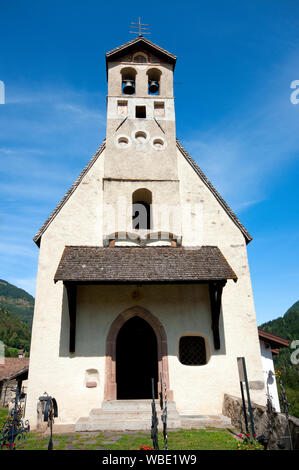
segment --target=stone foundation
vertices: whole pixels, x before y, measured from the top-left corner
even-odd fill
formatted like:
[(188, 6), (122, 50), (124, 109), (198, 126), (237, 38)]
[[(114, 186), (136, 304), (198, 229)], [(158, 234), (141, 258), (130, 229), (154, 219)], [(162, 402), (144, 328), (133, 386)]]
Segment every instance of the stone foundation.
[(0, 398), (0, 406), (3, 407), (8, 407), (14, 402), (15, 394), (15, 390), (17, 386), (17, 381), (15, 380), (11, 380), (13, 381), (4, 381), (1, 391)]
[[(254, 419), (255, 431), (257, 436), (262, 435), (269, 439), (268, 449), (274, 450), (279, 448), (277, 444), (281, 443), (285, 444), (285, 449), (290, 449), (290, 444), (289, 439), (283, 438), (288, 435), (288, 427), (286, 418), (284, 414), (274, 412), (272, 422), (272, 432), (270, 438), (269, 427), (269, 419), (265, 407), (252, 402), (252, 407)], [(246, 433), (245, 422), (241, 398), (240, 398), (225, 394), (223, 404), (223, 415), (231, 418), (232, 425), (239, 429), (242, 433)], [(299, 419), (294, 417), (289, 417), (289, 425), (294, 449), (299, 449)], [(250, 429), (250, 421), (248, 415), (249, 427)]]

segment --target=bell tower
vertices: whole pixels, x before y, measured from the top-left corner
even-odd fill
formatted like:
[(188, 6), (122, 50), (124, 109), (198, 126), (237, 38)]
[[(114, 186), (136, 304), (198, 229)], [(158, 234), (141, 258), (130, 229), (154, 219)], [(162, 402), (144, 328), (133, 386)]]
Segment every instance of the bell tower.
[(140, 36), (132, 41), (106, 54), (108, 85), (107, 118), (105, 177), (134, 178), (177, 178), (175, 123), (175, 116), (173, 90), (173, 74), (176, 57)]
[[(176, 60), (175, 56), (147, 39), (140, 34), (137, 38), (107, 53), (106, 59), (108, 86), (106, 147), (104, 161), (104, 202), (114, 205), (116, 196), (126, 195), (130, 199), (132, 194), (142, 189), (150, 192), (152, 204), (164, 203), (179, 205), (179, 190), (175, 122), (175, 112), (173, 90), (173, 76)], [(157, 219), (152, 228), (159, 230)]]

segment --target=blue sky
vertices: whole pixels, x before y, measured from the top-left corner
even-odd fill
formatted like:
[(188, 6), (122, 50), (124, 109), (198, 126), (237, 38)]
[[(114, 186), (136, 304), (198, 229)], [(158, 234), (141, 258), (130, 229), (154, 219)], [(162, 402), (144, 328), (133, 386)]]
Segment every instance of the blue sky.
[(299, 4), (297, 0), (256, 0), (164, 1), (157, 4), (132, 0), (128, 3), (116, 0), (112, 6), (96, 0), (0, 0), (0, 79), (5, 83), (6, 103), (0, 106), (0, 277), (25, 289), (34, 295), (38, 256), (38, 249), (31, 239), (98, 147), (105, 135), (106, 89), (105, 52), (133, 38), (129, 31), (130, 22), (141, 18), (151, 29), (150, 39), (178, 56), (175, 77), (177, 136), (239, 217), (254, 238), (248, 247), (248, 251), (258, 324), (280, 316), (299, 298), (298, 253), (299, 225), (298, 217), (299, 181), (299, 106), (291, 103), (291, 82), (299, 79)]

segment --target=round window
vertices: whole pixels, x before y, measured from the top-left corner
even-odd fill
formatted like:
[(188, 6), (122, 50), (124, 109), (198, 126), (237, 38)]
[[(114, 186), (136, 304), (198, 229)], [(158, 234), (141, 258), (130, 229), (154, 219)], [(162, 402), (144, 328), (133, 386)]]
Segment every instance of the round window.
[(145, 143), (147, 137), (145, 132), (142, 132), (140, 131), (135, 134), (135, 138), (138, 143)]
[(119, 146), (124, 147), (126, 147), (128, 144), (129, 143), (127, 138), (125, 137), (120, 137), (118, 140), (118, 142)]
[(154, 139), (153, 144), (155, 148), (159, 149), (163, 147), (164, 145), (164, 143), (162, 139)]

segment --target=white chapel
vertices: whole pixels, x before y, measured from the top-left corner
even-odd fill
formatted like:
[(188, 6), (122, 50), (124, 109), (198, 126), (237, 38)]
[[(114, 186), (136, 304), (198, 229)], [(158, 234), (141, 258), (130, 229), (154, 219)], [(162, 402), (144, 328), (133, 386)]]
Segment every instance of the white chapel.
[[(109, 429), (109, 410), (118, 411), (125, 403), (128, 410), (150, 406), (152, 377), (155, 385), (154, 392), (158, 400), (161, 384), (165, 384), (174, 426), (184, 416), (221, 415), (224, 394), (241, 395), (236, 357), (245, 356), (252, 401), (265, 405), (264, 379), (247, 254), (247, 245), (251, 240), (251, 236), (177, 138), (173, 84), (176, 56), (140, 35), (136, 38), (106, 54), (108, 88), (106, 137), (87, 165), (33, 239), (40, 249), (30, 359), (26, 415), (33, 429), (37, 426), (37, 403), (45, 391), (57, 400), (59, 413), (56, 423), (76, 425), (76, 429)], [(129, 428), (125, 415), (114, 413), (123, 428)]]

